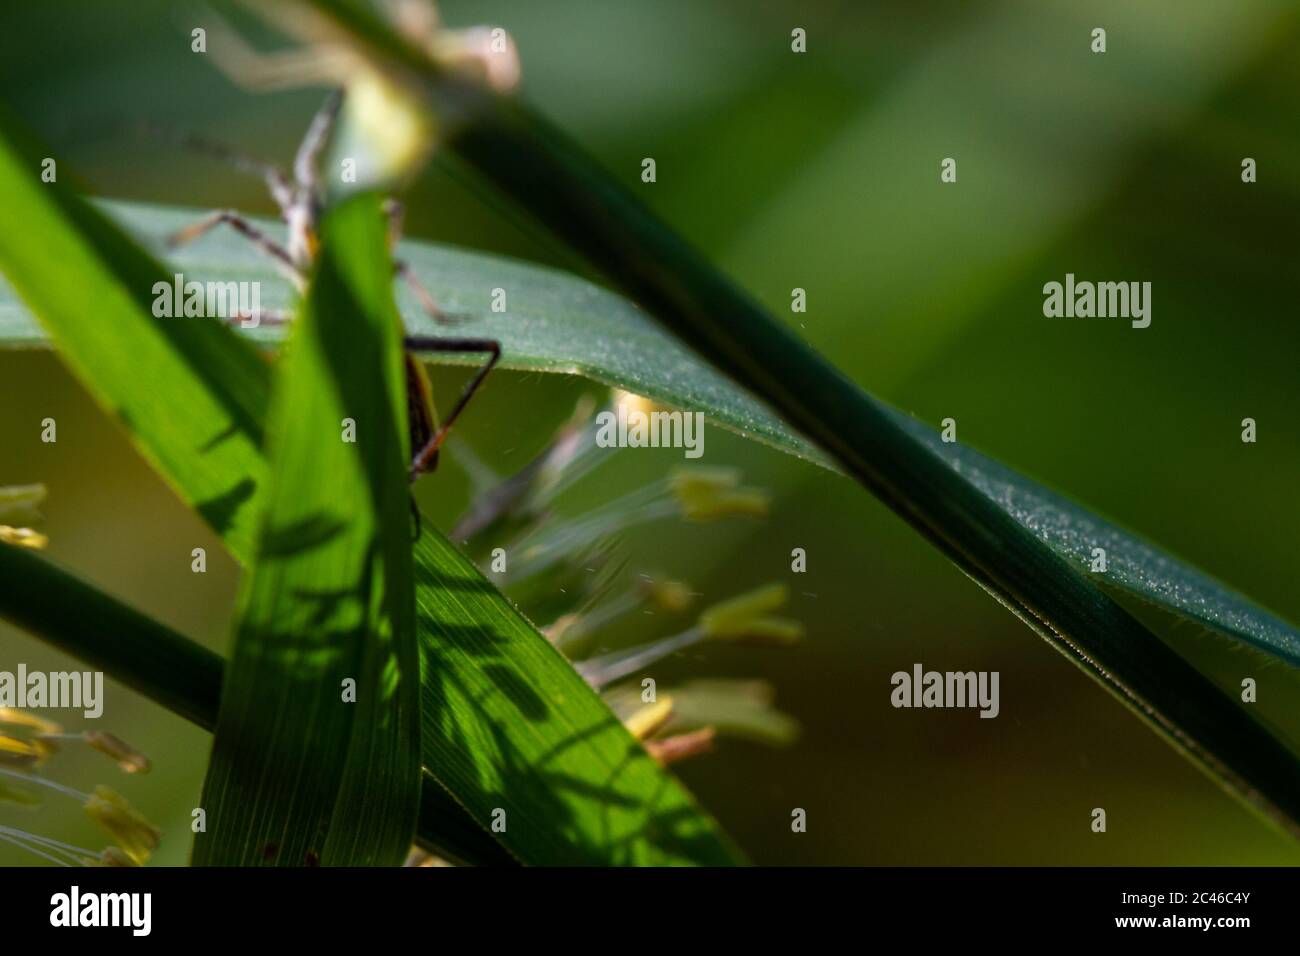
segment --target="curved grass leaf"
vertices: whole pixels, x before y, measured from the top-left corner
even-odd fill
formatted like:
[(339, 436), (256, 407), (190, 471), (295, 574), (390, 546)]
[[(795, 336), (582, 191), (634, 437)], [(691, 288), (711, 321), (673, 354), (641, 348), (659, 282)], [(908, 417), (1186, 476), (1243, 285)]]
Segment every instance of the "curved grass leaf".
[(1107, 556), (1107, 573), (1095, 577), (1104, 588), (1128, 594), (1192, 620), (1227, 637), (1300, 667), (1300, 630), (1267, 611), (1225, 585), (1134, 534), (1085, 509), (1069, 499), (962, 445), (943, 443), (934, 429), (891, 409), (894, 420), (1039, 539), (1083, 571), (1090, 569), (1092, 548), (1103, 548)]
[[(768, 410), (651, 323), (642, 311), (621, 297), (568, 274), (528, 264), (422, 242), (403, 242), (400, 252), (447, 310), (467, 319), (457, 331), (496, 338), (503, 343), (505, 368), (577, 374), (679, 407), (704, 411), (711, 421), (803, 459), (831, 468), (829, 458), (797, 435)], [(1219, 582), (1137, 536), (964, 445), (942, 442), (933, 428), (869, 398), (872, 403), (1066, 560), (1086, 572), (1094, 546), (1107, 550), (1108, 571), (1097, 583), (1163, 607), (1295, 665), (1300, 665), (1300, 631)], [(217, 232), (169, 257), (175, 269), (201, 280), (261, 281), (264, 303), (279, 308), (292, 306), (292, 290), (259, 253), (233, 232)], [(161, 238), (200, 217), (204, 212), (108, 201), (100, 205), (141, 243), (161, 249)], [(0, 346), (41, 347), (47, 338), (10, 289), (0, 282)], [(436, 336), (439, 331), (405, 286), (397, 289), (405, 326), (414, 332)], [(268, 325), (246, 334), (268, 345), (284, 335), (282, 327)], [(509, 290), (509, 312), (491, 312), (491, 291), (497, 287)], [(277, 223), (258, 221), (258, 226), (276, 236), (284, 230)], [(429, 357), (438, 361), (456, 361), (442, 354)]]
[[(435, 842), (441, 829), (490, 828), (492, 809), (506, 810), (507, 828), (494, 836), (521, 863), (728, 863), (738, 860), (737, 851), (673, 776), (656, 765), (559, 654), (426, 522), (414, 556), (422, 671), (422, 756), (426, 778), (420, 829)], [(266, 471), (259, 446), (271, 371), (250, 346), (217, 321), (151, 320), (149, 307), (153, 282), (167, 278), (164, 270), (65, 185), (39, 182), (40, 157), (49, 154), (24, 138), (11, 118), (0, 114), (0, 189), (12, 216), (25, 225), (22, 235), (11, 229), (0, 240), (0, 265), (95, 397), (118, 415), (144, 453), (221, 534), (237, 559), (251, 558), (255, 501)], [(12, 304), (2, 309), (7, 328), (24, 319)], [(539, 822), (533, 807), (547, 808)]]
[(444, 540), (425, 533), (416, 549), (419, 610), (432, 629), (424, 635), (424, 727), (427, 753), (436, 752), (438, 775), (477, 821), (492, 822), (494, 808), (507, 808), (508, 845), (521, 859), (563, 864), (659, 865), (685, 862), (728, 863), (734, 854), (676, 784), (648, 755), (602, 702), (600, 711), (585, 704), (591, 690), (569, 663), (507, 604), (482, 599), (497, 592), (459, 552), (439, 545)]
[[(406, 485), (406, 401), (399, 321), (392, 305), (391, 278), (379, 201), (362, 195), (330, 213), (324, 224), (319, 261), (278, 381), (267, 441), (270, 465), (256, 556), (243, 584), (239, 617), (201, 804), (207, 812), (207, 828), (195, 838), (193, 862), (202, 865), (400, 865), (414, 836), (420, 781), (419, 674)], [(355, 441), (343, 441), (343, 422), (356, 429)]]

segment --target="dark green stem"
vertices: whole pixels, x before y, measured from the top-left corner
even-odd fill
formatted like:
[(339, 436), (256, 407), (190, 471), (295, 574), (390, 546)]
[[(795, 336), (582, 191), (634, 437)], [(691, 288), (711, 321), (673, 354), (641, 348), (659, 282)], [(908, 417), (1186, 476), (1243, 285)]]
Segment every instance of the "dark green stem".
[(24, 548), (0, 544), (0, 616), (85, 662), (112, 675), (118, 681), (211, 733), (215, 726), (224, 668), (223, 658)]

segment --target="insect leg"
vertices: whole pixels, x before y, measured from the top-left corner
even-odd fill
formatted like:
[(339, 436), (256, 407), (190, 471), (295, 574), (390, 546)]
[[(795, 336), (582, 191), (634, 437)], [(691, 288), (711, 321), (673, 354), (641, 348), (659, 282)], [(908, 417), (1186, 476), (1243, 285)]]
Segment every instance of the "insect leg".
[(209, 36), (212, 61), (225, 75), (243, 88), (261, 90), (286, 89), (327, 82), (336, 82), (351, 62), (347, 53), (318, 45), (269, 53), (260, 52), (248, 44), (222, 17), (210, 8), (204, 11)]
[(384, 201), (382, 208), (383, 214), (387, 220), (390, 249), (395, 249), (402, 236), (404, 220), (404, 204), (398, 200), (390, 197)]
[(468, 403), (501, 357), (501, 345), (496, 340), (481, 338), (441, 338), (417, 336), (407, 336), (403, 342), (408, 350), (450, 353), (480, 353), (489, 355), (489, 359), (468, 382), (448, 417), (420, 449), (414, 451), (410, 469), (411, 481), (428, 470), (446, 436)]
[(420, 306), (436, 324), (447, 326), (457, 325), (467, 320), (469, 316), (447, 313), (441, 309), (432, 295), (405, 261), (394, 259), (394, 272), (404, 280), (413, 293)]
[(330, 93), (312, 121), (297, 152), (294, 164), (294, 175), (298, 184), (315, 195), (320, 183), (319, 159), (328, 143), (342, 105), (343, 95), (341, 90), (336, 89)]
[(237, 314), (224, 319), (230, 325), (238, 324), (245, 328), (256, 328), (263, 324), (273, 326), (287, 324), (291, 319), (291, 314), (288, 310), (270, 309), (260, 309), (254, 312)]
[(215, 212), (169, 236), (166, 241), (169, 248), (175, 248), (196, 240), (223, 222), (229, 225), (271, 258), (278, 268), (301, 290), (305, 280), (295, 267), (289, 253), (254, 226), (233, 211), (225, 210)]
[[(422, 309), (439, 325), (454, 325), (466, 320), (467, 316), (453, 315), (445, 312), (437, 305), (436, 300), (405, 261), (394, 258), (394, 272), (408, 285)], [(383, 203), (383, 212), (388, 224), (388, 235), (390, 248), (395, 250), (403, 232), (404, 206), (398, 199), (390, 198)]]

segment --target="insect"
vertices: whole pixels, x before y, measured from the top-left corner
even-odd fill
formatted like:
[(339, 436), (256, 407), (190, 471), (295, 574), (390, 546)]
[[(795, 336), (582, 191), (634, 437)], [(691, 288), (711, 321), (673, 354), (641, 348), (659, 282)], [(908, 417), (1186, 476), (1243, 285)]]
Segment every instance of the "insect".
[[(318, 227), (326, 205), (319, 163), (335, 126), (342, 103), (341, 91), (331, 93), (312, 121), (298, 149), (290, 178), (279, 167), (246, 157), (193, 136), (182, 136), (184, 143), (215, 155), (242, 170), (261, 174), (288, 227), (287, 245), (279, 244), (233, 210), (215, 211), (167, 238), (172, 248), (194, 241), (220, 225), (229, 226), (263, 252), (300, 293), (304, 292), (319, 246)], [(409, 481), (436, 469), (441, 443), (501, 356), (500, 342), (487, 338), (403, 335), (411, 455)], [(489, 358), (467, 382), (446, 420), (438, 422), (428, 377), (416, 352), (483, 354)], [(423, 310), (439, 325), (453, 326), (460, 320), (443, 312), (406, 262), (394, 258), (394, 273), (408, 284)], [(395, 248), (402, 231), (403, 206), (391, 198), (384, 203), (390, 246)], [(256, 316), (257, 323), (283, 323), (289, 316), (267, 310)], [(236, 321), (254, 317), (239, 315)]]

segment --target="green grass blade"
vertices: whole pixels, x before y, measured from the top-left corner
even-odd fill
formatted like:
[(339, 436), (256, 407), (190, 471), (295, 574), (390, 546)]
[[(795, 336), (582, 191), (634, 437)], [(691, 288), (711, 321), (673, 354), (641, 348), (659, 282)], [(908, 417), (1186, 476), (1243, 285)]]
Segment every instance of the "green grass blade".
[[(202, 800), (209, 824), (195, 839), (194, 863), (212, 865), (399, 865), (413, 840), (420, 787), (418, 664), (406, 485), (405, 390), (399, 324), (391, 297), (391, 273), (378, 200), (360, 196), (330, 214), (324, 225), (320, 259), (281, 372), (269, 428), (270, 471), (256, 558), (244, 583), (239, 619)], [(343, 421), (354, 422), (356, 440), (344, 441)]]
[[(414, 559), (421, 649), (482, 674), (446, 675), (422, 667), (424, 707), (422, 741), (425, 772), (452, 800), (425, 799), (426, 813), (436, 809), (488, 831), (493, 818), (480, 812), (488, 806), (506, 811), (507, 828), (493, 835), (522, 863), (553, 862), (538, 849), (550, 848), (565, 862), (730, 863), (739, 859), (736, 850), (672, 775), (653, 764), (604, 704), (526, 621), (428, 524)], [(64, 185), (39, 182), (40, 157), (46, 155), (0, 115), (0, 187), (13, 215), (25, 224), (25, 236), (0, 243), (0, 266), (95, 396), (109, 409), (128, 411), (120, 416), (137, 444), (188, 501), (222, 503), (202, 510), (241, 562), (251, 558), (254, 522), (250, 507), (267, 470), (259, 448), (271, 371), (249, 346), (217, 322), (150, 319), (151, 289), (168, 274)], [(487, 700), (487, 711), (472, 701), (447, 707), (443, 682), (454, 678)], [(557, 825), (511, 826), (508, 821), (530, 820), (533, 806), (548, 806)], [(429, 731), (461, 719), (471, 722), (470, 750), (459, 736)], [(40, 249), (55, 249), (71, 270), (51, 268)], [(149, 343), (138, 365), (133, 357), (135, 339)], [(528, 764), (529, 755), (547, 758), (546, 772)], [(159, 401), (162, 384), (175, 389), (176, 400)], [(441, 590), (449, 578), (461, 578), (456, 592)], [(217, 353), (208, 365), (197, 360), (203, 350)], [(497, 621), (499, 633), (481, 626), (483, 620)], [(440, 821), (424, 819), (421, 826), (439, 829)], [(189, 460), (206, 456), (202, 470)], [(179, 327), (211, 331), (179, 333)]]
[[(459, 329), (463, 334), (496, 338), (504, 345), (503, 367), (579, 375), (630, 390), (674, 406), (704, 411), (712, 422), (806, 460), (833, 468), (827, 455), (796, 434), (777, 417), (658, 328), (625, 299), (571, 275), (511, 260), (410, 240), (402, 244), (401, 255), (449, 310), (468, 319)], [(1101, 587), (1145, 600), (1294, 665), (1300, 665), (1300, 631), (1228, 587), (1136, 535), (960, 443), (942, 443), (934, 429), (871, 398), (865, 398), (1080, 571), (1089, 569), (1094, 546), (1107, 549), (1108, 573), (1095, 579)], [(262, 256), (235, 234), (219, 232), (170, 256), (172, 267), (201, 280), (259, 281), (267, 306), (291, 307), (292, 290)], [(202, 216), (202, 211), (112, 202), (99, 206), (145, 246), (160, 246), (162, 237)], [(48, 338), (9, 287), (0, 281), (0, 347), (44, 347)], [(440, 332), (406, 288), (398, 287), (398, 299), (406, 326), (413, 332), (435, 336)], [(510, 310), (507, 314), (492, 313), (486, 291), (496, 287), (509, 289)], [(267, 326), (245, 333), (265, 345), (281, 341), (283, 327)], [(256, 220), (258, 227), (277, 237), (284, 227), (271, 221)], [(455, 362), (444, 354), (430, 359)]]
[(1089, 573), (1092, 548), (1103, 548), (1107, 556), (1107, 573), (1095, 575), (1094, 580), (1107, 591), (1134, 596), (1295, 666), (1300, 666), (1300, 630), (1213, 578), (1140, 537), (968, 447), (954, 443), (944, 443), (932, 428), (889, 408), (894, 421), (1033, 534), (1081, 571)]
[[(542, 859), (558, 864), (658, 865), (694, 862), (725, 864), (733, 859), (708, 820), (696, 811), (684, 790), (668, 784), (669, 779), (609, 710), (580, 706), (590, 690), (570, 664), (549, 643), (531, 639), (531, 627), (508, 606), (482, 600), (489, 588), (472, 564), (456, 551), (435, 546), (440, 539), (426, 533), (416, 547), (417, 579), (429, 585), (416, 595), (423, 617), (433, 625), (425, 636), (424, 704), (426, 755), (437, 750), (439, 776), (477, 820), (492, 821), (494, 808), (506, 808), (507, 846), (522, 859)], [(528, 786), (530, 800), (511, 799), (519, 786)], [(472, 762), (468, 754), (492, 753), (491, 760)], [(529, 733), (512, 732), (521, 721)]]

